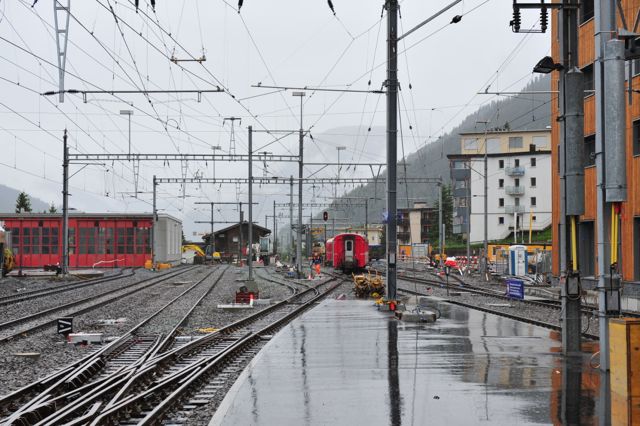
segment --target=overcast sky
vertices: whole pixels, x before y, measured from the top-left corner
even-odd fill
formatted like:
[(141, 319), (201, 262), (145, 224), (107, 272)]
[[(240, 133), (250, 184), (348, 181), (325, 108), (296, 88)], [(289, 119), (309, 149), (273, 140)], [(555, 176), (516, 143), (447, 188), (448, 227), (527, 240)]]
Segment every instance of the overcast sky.
[[(235, 123), (236, 153), (247, 153), (247, 125), (261, 130), (296, 129), (300, 127), (300, 104), (290, 91), (276, 91), (251, 85), (303, 86), (333, 88), (380, 89), (386, 77), (386, 22), (381, 16), (383, 1), (334, 0), (335, 17), (324, 0), (245, 0), (239, 15), (236, 1), (212, 0), (157, 0), (155, 15), (144, 0), (137, 15), (132, 1), (88, 0), (72, 2), (65, 84), (66, 89), (95, 90), (208, 90), (223, 87), (223, 93), (183, 94), (88, 94), (85, 104), (81, 95), (66, 94), (64, 104), (55, 96), (40, 96), (42, 92), (59, 89), (52, 0), (39, 0), (32, 9), (32, 0), (0, 0), (0, 162), (4, 184), (61, 205), (62, 131), (69, 129), (71, 153), (126, 153), (128, 149), (128, 117), (118, 114), (122, 109), (133, 109), (131, 137), (133, 153), (211, 153), (214, 145), (229, 153), (231, 124), (225, 117), (242, 117)], [(482, 104), (496, 97), (474, 94), (490, 85), (492, 90), (518, 90), (533, 78), (532, 65), (550, 52), (549, 34), (513, 34), (510, 28), (511, 0), (465, 0), (400, 42), (399, 65), (401, 120), (406, 153), (412, 152), (447, 131)], [(337, 146), (347, 146), (340, 154), (342, 161), (384, 162), (385, 96), (359, 93), (307, 92), (303, 107), (303, 125), (315, 138), (305, 140), (305, 158), (311, 161), (337, 161)], [(213, 176), (213, 163), (190, 163), (185, 171), (179, 163), (140, 163), (139, 200), (132, 199), (134, 170), (131, 162), (72, 168), (71, 206), (86, 211), (150, 211), (152, 177)], [(178, 185), (161, 185), (158, 205), (168, 213), (185, 219), (186, 232), (208, 229), (208, 225), (194, 225), (192, 220), (208, 220), (206, 208), (192, 204), (197, 201), (246, 201), (246, 187), (189, 185), (183, 193)], [(448, 4), (449, 0), (403, 0), (400, 33), (407, 31)], [(272, 143), (276, 136), (263, 133), (254, 136), (254, 147), (274, 153), (297, 154), (297, 134)], [(262, 223), (274, 200), (288, 202), (288, 187), (264, 186), (255, 190), (260, 205), (254, 215)], [(296, 172), (296, 166), (277, 162), (266, 167), (257, 161), (254, 175), (287, 176)], [(247, 177), (246, 163), (216, 164), (216, 177)], [(304, 173), (324, 177), (337, 176), (337, 167), (320, 170), (309, 167)], [(235, 219), (238, 213), (224, 207), (218, 215), (222, 221)], [(341, 176), (370, 176), (369, 170), (343, 170)], [(534, 24), (538, 14), (524, 15), (523, 28)], [(331, 187), (313, 189), (317, 197), (333, 194)], [(191, 59), (205, 57), (206, 62), (170, 62), (170, 58)], [(463, 15), (461, 23), (449, 24), (453, 15)], [(304, 195), (310, 201), (312, 191)]]

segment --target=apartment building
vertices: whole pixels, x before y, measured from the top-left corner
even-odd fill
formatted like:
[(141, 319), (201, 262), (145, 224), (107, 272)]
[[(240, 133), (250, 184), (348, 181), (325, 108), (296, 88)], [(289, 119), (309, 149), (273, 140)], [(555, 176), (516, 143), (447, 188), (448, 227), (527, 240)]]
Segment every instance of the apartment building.
[(429, 241), (430, 222), (433, 214), (438, 215), (438, 210), (433, 207), (429, 207), (425, 202), (414, 202), (413, 208), (399, 208), (398, 213), (399, 219), (397, 223), (397, 239), (399, 245), (408, 245), (424, 243), (433, 243), (433, 241)]
[(454, 234), (470, 234), (471, 243), (484, 241), (484, 218), (485, 214), (484, 199), (485, 190), (484, 167), (486, 149), (488, 200), (487, 216), (488, 222), (488, 241), (504, 239), (514, 232), (525, 233), (531, 229), (535, 231), (543, 230), (550, 226), (552, 221), (551, 202), (551, 131), (547, 129), (526, 131), (509, 131), (503, 130), (461, 134), (461, 154), (449, 155), (454, 206), (453, 230)]

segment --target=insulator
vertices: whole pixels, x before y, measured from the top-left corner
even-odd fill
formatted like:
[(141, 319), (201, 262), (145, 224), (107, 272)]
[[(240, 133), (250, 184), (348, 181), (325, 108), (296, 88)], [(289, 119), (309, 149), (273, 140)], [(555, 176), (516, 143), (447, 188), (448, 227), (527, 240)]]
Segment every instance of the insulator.
[(334, 8), (333, 4), (331, 0), (328, 0), (328, 5), (334, 15), (336, 14)]
[(548, 12), (545, 6), (541, 10), (540, 21), (541, 32), (545, 33), (548, 27)]
[(518, 32), (520, 31), (521, 23), (521, 16), (519, 7), (515, 4), (514, 3), (513, 10), (513, 20), (511, 21), (511, 25), (513, 28), (514, 32)]

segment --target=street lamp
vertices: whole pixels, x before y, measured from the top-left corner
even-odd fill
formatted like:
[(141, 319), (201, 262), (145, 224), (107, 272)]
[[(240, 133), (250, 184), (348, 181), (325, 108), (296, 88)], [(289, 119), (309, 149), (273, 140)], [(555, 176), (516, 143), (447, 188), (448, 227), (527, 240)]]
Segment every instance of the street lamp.
[(133, 114), (133, 110), (120, 110), (120, 114), (122, 115), (126, 115), (129, 117), (128, 124), (128, 158), (130, 158), (131, 152), (131, 117)]
[(546, 56), (540, 60), (533, 68), (533, 72), (536, 73), (548, 74), (555, 70), (560, 70), (564, 69), (563, 64), (555, 63), (552, 57)]
[(303, 174), (303, 139), (304, 135), (303, 124), (303, 97), (306, 96), (306, 92), (294, 91), (292, 95), (300, 98), (300, 119), (299, 142), (299, 169), (298, 216), (297, 239), (296, 252), (297, 270), (298, 278), (300, 278), (302, 273), (302, 220)]

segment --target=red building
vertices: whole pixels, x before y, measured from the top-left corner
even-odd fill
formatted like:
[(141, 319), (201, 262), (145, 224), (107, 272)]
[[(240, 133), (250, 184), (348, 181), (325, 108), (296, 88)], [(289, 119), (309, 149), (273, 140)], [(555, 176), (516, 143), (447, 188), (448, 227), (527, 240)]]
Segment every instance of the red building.
[[(104, 267), (142, 267), (151, 256), (151, 240), (152, 214), (99, 214), (77, 213), (69, 216), (69, 268)], [(62, 253), (62, 214), (4, 214), (0, 213), (0, 222), (11, 235), (11, 245), (17, 264), (25, 268), (41, 268), (45, 265), (61, 263)], [(159, 215), (156, 239), (156, 257), (158, 262), (179, 262), (182, 227), (178, 220), (166, 215)]]

